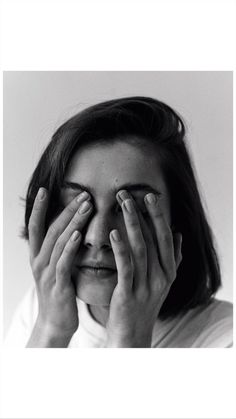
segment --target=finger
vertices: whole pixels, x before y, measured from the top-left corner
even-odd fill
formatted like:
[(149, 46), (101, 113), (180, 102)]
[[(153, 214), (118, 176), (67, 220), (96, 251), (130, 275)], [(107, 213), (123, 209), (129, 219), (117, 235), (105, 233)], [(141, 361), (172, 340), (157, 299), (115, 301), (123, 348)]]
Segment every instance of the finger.
[(117, 285), (120, 290), (126, 293), (132, 290), (133, 282), (133, 268), (130, 255), (127, 247), (122, 239), (118, 230), (112, 230), (110, 234), (110, 240), (114, 256), (117, 269), (118, 281)]
[(56, 270), (56, 282), (58, 286), (62, 288), (66, 286), (70, 280), (72, 265), (79, 246), (81, 242), (82, 237), (80, 232), (76, 230), (73, 233), (67, 242), (59, 259), (57, 263)]
[(39, 256), (38, 255), (39, 260), (38, 262), (44, 265), (48, 264), (53, 250), (56, 242), (60, 236), (66, 228), (75, 214), (79, 207), (88, 197), (88, 193), (84, 191), (84, 192), (80, 193), (76, 198), (72, 200), (57, 218), (51, 225), (48, 230), (45, 238), (42, 245)]
[(147, 251), (145, 241), (142, 232), (140, 224), (138, 215), (136, 210), (134, 201), (126, 191), (121, 191), (118, 193), (118, 197), (124, 199), (121, 205), (123, 213), (126, 230), (129, 243), (132, 255), (134, 268), (134, 287), (145, 286), (147, 273)]
[[(147, 276), (148, 278), (152, 277), (154, 271), (155, 277), (160, 271), (160, 266), (158, 262), (157, 247), (154, 242), (152, 234), (146, 222), (142, 213), (135, 200), (131, 198), (134, 204), (139, 220), (144, 240), (146, 245), (147, 253)], [(124, 200), (129, 198), (129, 194), (124, 190), (120, 190), (117, 195), (117, 199), (120, 205), (121, 205)]]
[(148, 259), (148, 286), (150, 294), (155, 298), (155, 296), (158, 297), (158, 301), (163, 302), (168, 292), (172, 282), (167, 281), (159, 262), (158, 251), (153, 235), (153, 231), (151, 231), (152, 226), (149, 225), (143, 217), (141, 213), (139, 213), (141, 225), (146, 243), (148, 243), (147, 247)]
[(173, 233), (174, 249), (175, 256), (176, 270), (177, 270), (182, 260), (182, 250), (181, 252), (182, 246), (182, 234), (180, 233)]
[(133, 203), (131, 199), (128, 199), (123, 202), (122, 207), (125, 224), (128, 238), (133, 258), (134, 268), (135, 269), (134, 276), (135, 286), (139, 286), (141, 282), (145, 284), (147, 273), (147, 251), (145, 242), (143, 236), (138, 216)]
[(159, 281), (161, 281), (160, 280), (162, 276), (162, 272), (158, 257), (158, 251), (153, 237), (153, 233), (144, 218), (141, 212), (138, 213), (139, 217), (141, 226), (143, 233), (144, 239), (146, 243), (147, 251), (147, 280), (149, 288), (152, 289), (153, 284)]
[(56, 266), (57, 262), (63, 251), (65, 246), (74, 230), (77, 230), (81, 232), (87, 221), (90, 214), (91, 214), (92, 206), (91, 202), (87, 201), (83, 201), (83, 202), (76, 212), (74, 216), (68, 225), (60, 236), (56, 242), (50, 257), (50, 265), (52, 269)]
[(44, 237), (45, 233), (45, 218), (47, 207), (47, 190), (44, 188), (40, 188), (36, 196), (33, 206), (28, 226), (29, 236), (29, 244), (30, 258), (31, 262), (39, 253)]
[(172, 281), (175, 277), (176, 273), (176, 268), (175, 264), (174, 251), (173, 239), (171, 230), (163, 214), (157, 198), (153, 193), (149, 193), (149, 194), (145, 196), (145, 203), (151, 218), (155, 230), (158, 246), (159, 254), (159, 258), (160, 264), (162, 268), (168, 279)]

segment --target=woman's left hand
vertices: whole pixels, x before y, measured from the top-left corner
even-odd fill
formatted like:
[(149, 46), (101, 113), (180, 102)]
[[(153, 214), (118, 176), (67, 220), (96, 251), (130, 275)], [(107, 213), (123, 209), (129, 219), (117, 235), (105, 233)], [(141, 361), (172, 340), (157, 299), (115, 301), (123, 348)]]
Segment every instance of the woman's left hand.
[(125, 190), (118, 195), (122, 198), (122, 208), (129, 246), (124, 241), (117, 230), (111, 231), (110, 238), (118, 273), (118, 282), (113, 293), (110, 304), (109, 316), (107, 324), (107, 347), (151, 347), (152, 331), (161, 307), (167, 296), (171, 286), (176, 277), (178, 267), (182, 259), (181, 252), (181, 245), (182, 237), (180, 233), (176, 233), (173, 238), (172, 232), (162, 212), (156, 196), (150, 192), (145, 198), (145, 202), (154, 230), (154, 235), (141, 213), (137, 210), (133, 200)]

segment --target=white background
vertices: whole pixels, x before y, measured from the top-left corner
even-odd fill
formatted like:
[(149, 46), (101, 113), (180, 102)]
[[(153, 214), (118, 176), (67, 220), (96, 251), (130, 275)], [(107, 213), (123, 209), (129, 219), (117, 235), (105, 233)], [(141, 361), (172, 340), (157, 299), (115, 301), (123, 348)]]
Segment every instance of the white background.
[[(236, 9), (234, 1), (144, 1), (69, 1), (63, 3), (58, 1), (26, 2), (9, 0), (3, 3), (3, 70), (151, 70), (235, 70), (235, 19)], [(1, 362), (2, 406), (1, 417), (6, 418), (101, 418), (142, 418), (146, 417), (159, 418), (232, 418), (236, 417), (235, 398), (235, 372), (236, 356), (235, 349), (175, 350), (42, 350), (2, 351)], [(218, 217), (215, 212), (211, 217)]]

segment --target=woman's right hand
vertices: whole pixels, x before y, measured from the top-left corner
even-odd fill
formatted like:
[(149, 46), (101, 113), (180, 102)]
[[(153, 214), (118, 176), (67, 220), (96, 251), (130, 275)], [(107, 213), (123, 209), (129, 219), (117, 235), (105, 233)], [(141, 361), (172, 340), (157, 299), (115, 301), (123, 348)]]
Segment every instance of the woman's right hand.
[(50, 226), (45, 234), (45, 218), (47, 207), (48, 197), (46, 188), (40, 188), (35, 200), (29, 222), (29, 235), (30, 261), (33, 274), (35, 280), (38, 300), (38, 315), (35, 326), (28, 343), (26, 347), (67, 347), (71, 338), (77, 329), (79, 324), (75, 290), (71, 278), (71, 272), (74, 259), (77, 251), (81, 242), (81, 231), (87, 222), (92, 210), (92, 205), (89, 201), (89, 193), (83, 192), (70, 202), (68, 205)]

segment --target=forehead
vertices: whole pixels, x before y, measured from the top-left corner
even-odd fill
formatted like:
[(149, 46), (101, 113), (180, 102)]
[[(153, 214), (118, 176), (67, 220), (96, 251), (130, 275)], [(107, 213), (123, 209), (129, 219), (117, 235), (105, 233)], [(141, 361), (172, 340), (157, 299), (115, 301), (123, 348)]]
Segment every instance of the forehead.
[(88, 186), (101, 193), (107, 190), (116, 190), (125, 183), (146, 183), (155, 188), (159, 187), (166, 191), (164, 179), (158, 160), (157, 152), (154, 153), (153, 146), (144, 150), (139, 147), (123, 142), (118, 141), (111, 145), (102, 144), (96, 145), (91, 145), (88, 147), (84, 147), (76, 151), (69, 165), (66, 175), (66, 180), (73, 182), (81, 183)]

